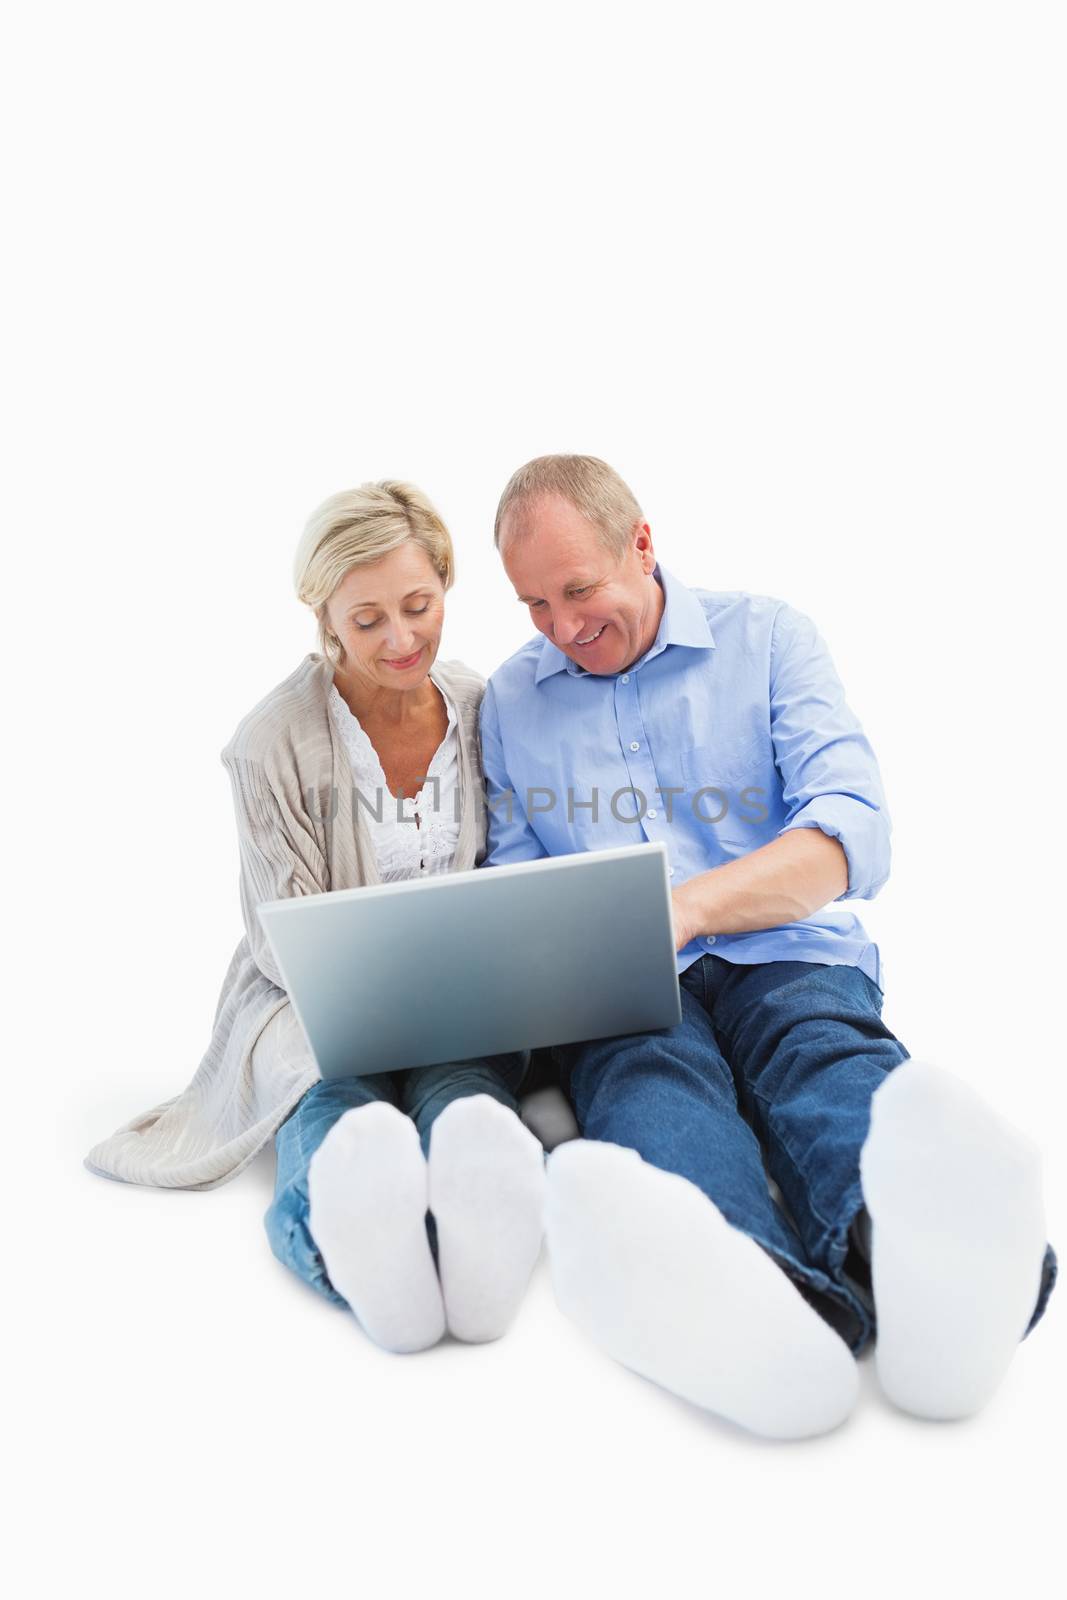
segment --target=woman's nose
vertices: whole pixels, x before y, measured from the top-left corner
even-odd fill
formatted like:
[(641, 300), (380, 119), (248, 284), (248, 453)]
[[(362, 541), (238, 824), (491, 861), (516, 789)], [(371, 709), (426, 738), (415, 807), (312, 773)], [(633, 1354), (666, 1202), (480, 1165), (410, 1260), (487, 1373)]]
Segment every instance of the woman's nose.
[(410, 624), (401, 619), (394, 619), (387, 628), (386, 643), (388, 647), (395, 650), (397, 656), (401, 658), (412, 653), (415, 647), (415, 634)]

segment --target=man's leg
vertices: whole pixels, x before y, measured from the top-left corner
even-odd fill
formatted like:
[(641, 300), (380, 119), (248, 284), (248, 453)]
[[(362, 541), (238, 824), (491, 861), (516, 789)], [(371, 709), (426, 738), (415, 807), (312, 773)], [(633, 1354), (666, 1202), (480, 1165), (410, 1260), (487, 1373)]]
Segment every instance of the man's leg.
[[(990, 1393), (1018, 1335), (1041, 1314), (1055, 1275), (1055, 1256), (1045, 1245), (1035, 1153), (958, 1078), (909, 1060), (907, 1051), (881, 1020), (882, 991), (856, 967), (778, 961), (747, 968), (710, 957), (714, 1017), (732, 1061), (742, 1097), (767, 1149), (769, 1167), (796, 1221), (808, 1256), (839, 1282), (848, 1270), (850, 1244), (867, 1232), (864, 1199), (875, 1208), (875, 1284), (881, 1314), (880, 1377), (890, 1345), (916, 1353), (911, 1365), (925, 1382), (935, 1383), (938, 1342), (946, 1346), (941, 1368), (959, 1377), (973, 1355), (974, 1383), (954, 1382), (955, 1400), (942, 1384), (945, 1416), (977, 1409), (984, 1386)], [(1022, 1317), (1012, 1338), (997, 1337), (997, 1324)], [(876, 1140), (871, 1107), (885, 1107)], [(951, 1313), (965, 1303), (970, 1311), (960, 1320)], [(888, 1271), (891, 1256), (901, 1270)]]
[(847, 1416), (856, 1396), (856, 1371), (845, 1345), (813, 1311), (790, 1277), (808, 1275), (829, 1288), (829, 1280), (806, 1265), (798, 1238), (770, 1198), (758, 1142), (738, 1112), (732, 1079), (700, 1000), (704, 980), (691, 969), (682, 980), (683, 1023), (669, 1030), (560, 1047), (555, 1052), (584, 1137), (564, 1144), (550, 1154), (547, 1223), (553, 1283), (560, 1307), (618, 1360), (676, 1393), (761, 1434), (794, 1438), (826, 1431)]
[(923, 1417), (946, 1419), (972, 1416), (993, 1396), (1049, 1292), (1041, 1281), (1052, 1250), (1047, 1246), (1040, 1151), (1028, 1137), (1005, 1120), (962, 1079), (927, 1062), (909, 1061), (872, 1097), (871, 1128), (860, 1155), (863, 1190), (872, 1221), (872, 1274), (878, 1314), (877, 1367), (883, 1392), (901, 1408)]
[(881, 1019), (881, 991), (857, 966), (782, 961), (747, 965), (706, 956), (710, 1012), (734, 1074), (742, 1107), (766, 1150), (768, 1168), (798, 1229), (805, 1257), (851, 1298), (858, 1321), (843, 1331), (855, 1353), (862, 1349), (874, 1331), (869, 1273), (859, 1253), (864, 1204), (859, 1173), (859, 1153), (869, 1128), (871, 1095), (909, 1054)]
[(634, 1148), (648, 1163), (689, 1179), (709, 1197), (732, 1225), (749, 1234), (793, 1276), (817, 1291), (833, 1291), (829, 1278), (809, 1261), (802, 1240), (770, 1195), (759, 1139), (739, 1111), (735, 1082), (706, 1009), (703, 962), (696, 962), (681, 978), (682, 1022), (672, 1029), (556, 1047), (553, 1053), (560, 1067), (561, 1081), (571, 1096), (582, 1137)]

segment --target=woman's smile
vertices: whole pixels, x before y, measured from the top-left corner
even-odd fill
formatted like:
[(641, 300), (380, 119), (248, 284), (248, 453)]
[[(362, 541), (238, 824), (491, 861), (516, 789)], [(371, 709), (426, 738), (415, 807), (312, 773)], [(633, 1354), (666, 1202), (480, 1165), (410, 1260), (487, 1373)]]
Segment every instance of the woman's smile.
[(414, 653), (404, 658), (388, 659), (383, 659), (382, 664), (397, 670), (406, 670), (416, 665), (421, 658), (424, 647), (420, 646)]

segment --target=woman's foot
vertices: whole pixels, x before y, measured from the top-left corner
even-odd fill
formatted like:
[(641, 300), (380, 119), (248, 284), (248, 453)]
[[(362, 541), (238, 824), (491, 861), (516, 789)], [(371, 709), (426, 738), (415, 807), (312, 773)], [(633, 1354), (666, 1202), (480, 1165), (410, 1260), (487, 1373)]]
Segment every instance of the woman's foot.
[(429, 1205), (436, 1223), (439, 1273), (449, 1332), (468, 1343), (495, 1340), (505, 1332), (518, 1309), (540, 1249), (543, 1228), (544, 1156), (542, 1146), (512, 1111), (484, 1093), (453, 1100), (436, 1119), (431, 1128), (429, 1160)]
[(862, 1188), (872, 1223), (871, 1267), (877, 1319), (876, 1366), (883, 1391), (900, 1408), (926, 1418), (953, 1419), (971, 1415), (983, 1406), (1001, 1381), (1033, 1314), (1039, 1291), (1046, 1238), (1039, 1152), (1029, 1139), (993, 1111), (966, 1083), (945, 1070), (910, 1058), (892, 1070), (872, 1097), (870, 1130), (860, 1156)]
[(348, 1303), (366, 1333), (381, 1347), (396, 1353), (410, 1353), (434, 1345), (445, 1332), (444, 1308), (426, 1228), (427, 1170), (416, 1127), (410, 1119), (387, 1102), (377, 1102), (347, 1110), (331, 1128), (312, 1157), (308, 1168), (309, 1230), (322, 1255), (330, 1282)]
[(756, 1433), (789, 1440), (822, 1433), (839, 1425), (852, 1409), (858, 1392), (857, 1366), (846, 1345), (810, 1307), (787, 1276), (753, 1239), (731, 1226), (708, 1197), (687, 1179), (647, 1164), (634, 1150), (603, 1142), (579, 1140), (563, 1144), (548, 1157), (546, 1223), (549, 1262), (557, 1300), (563, 1312), (618, 1361), (674, 1393)]

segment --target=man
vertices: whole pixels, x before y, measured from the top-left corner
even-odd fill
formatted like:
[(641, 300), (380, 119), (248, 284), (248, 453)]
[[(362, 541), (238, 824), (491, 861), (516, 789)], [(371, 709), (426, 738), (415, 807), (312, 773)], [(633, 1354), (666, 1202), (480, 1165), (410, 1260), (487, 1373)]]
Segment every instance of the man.
[[(788, 1438), (826, 1431), (847, 1416), (858, 1390), (855, 1361), (878, 1322), (878, 1375), (894, 1402), (922, 1416), (967, 1416), (993, 1393), (1018, 1342), (1041, 1316), (1055, 1277), (1055, 1254), (1046, 1246), (1038, 1151), (950, 1073), (915, 1062), (882, 1020), (880, 954), (845, 901), (874, 897), (889, 876), (890, 826), (877, 763), (811, 620), (769, 596), (687, 589), (657, 562), (649, 522), (620, 476), (592, 456), (543, 456), (516, 471), (500, 500), (494, 536), (509, 579), (540, 633), (492, 674), (481, 709), (482, 744), (490, 807), (489, 865), (654, 839), (668, 846), (683, 1021), (673, 1029), (559, 1047), (554, 1053), (583, 1135), (550, 1155), (547, 1229), (554, 1288), (561, 1307), (622, 1363), (756, 1432)], [(611, 940), (589, 906), (589, 938)]]

